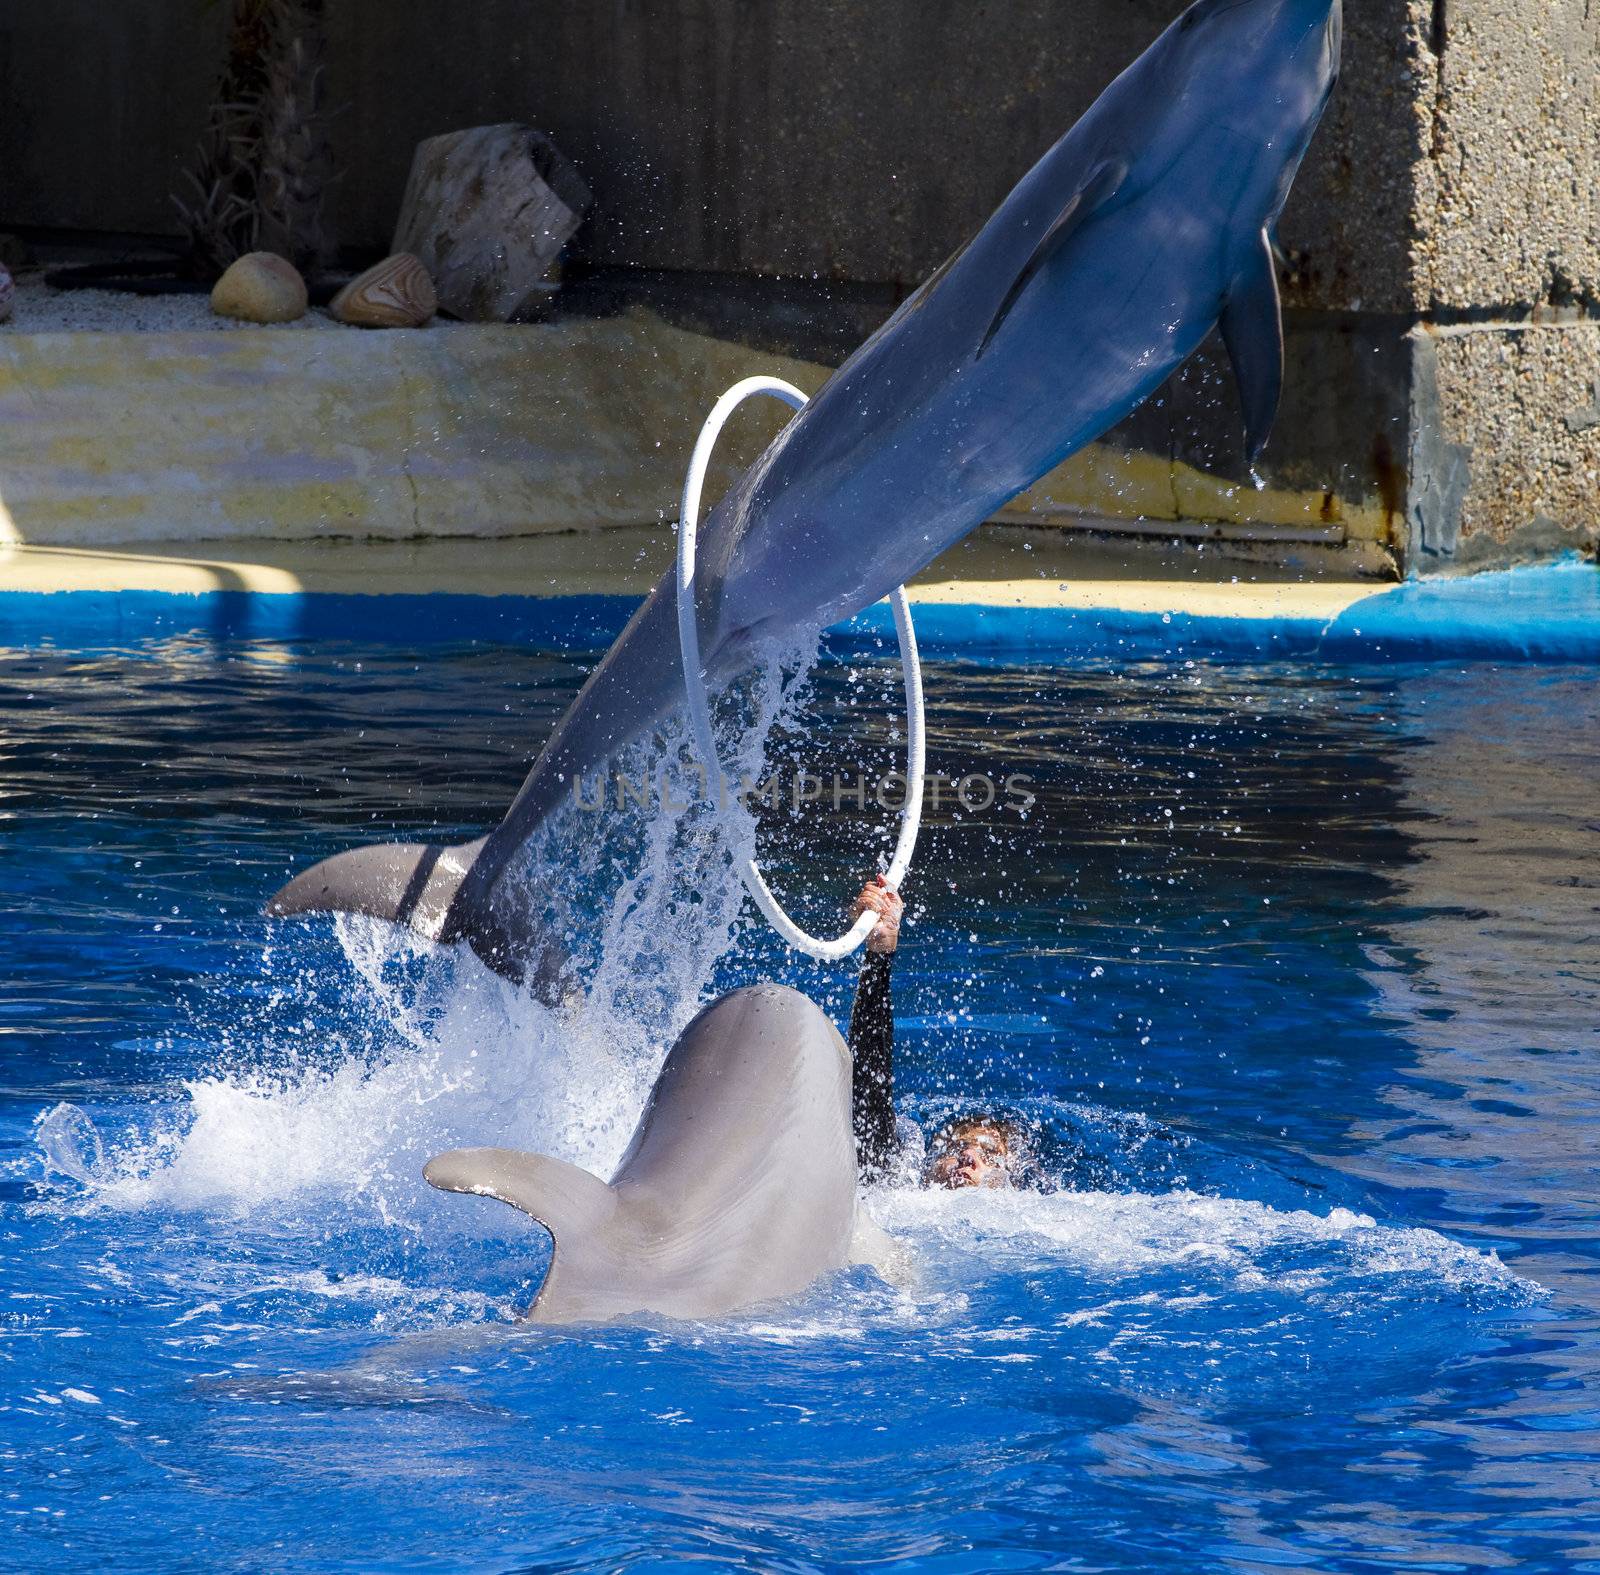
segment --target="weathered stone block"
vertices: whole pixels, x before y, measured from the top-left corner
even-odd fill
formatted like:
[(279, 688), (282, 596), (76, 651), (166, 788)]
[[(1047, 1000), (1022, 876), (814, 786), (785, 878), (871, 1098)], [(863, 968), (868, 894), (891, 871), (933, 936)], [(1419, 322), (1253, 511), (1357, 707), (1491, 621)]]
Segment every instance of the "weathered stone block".
[[(1563, 324), (1466, 325), (1416, 331), (1419, 356), (1433, 361), (1434, 410), (1418, 409), (1414, 418), (1420, 446), (1412, 487), (1426, 487), (1432, 455), (1456, 456), (1461, 468), (1457, 500), (1446, 486), (1443, 504), (1456, 501), (1457, 515), (1418, 520), (1413, 544), (1412, 563), (1423, 570), (1437, 562), (1462, 570), (1542, 557), (1566, 549), (1593, 553), (1600, 542), (1600, 395), (1600, 323), (1577, 321)], [(1435, 526), (1442, 550), (1434, 553), (1427, 527)], [(1435, 431), (1431, 451), (1425, 434)]]
[(1583, 304), (1600, 308), (1600, 65), (1600, 9), (1589, 0), (1440, 0), (1429, 8), (1437, 17), (1429, 148), (1417, 182), (1418, 307), (1436, 314), (1493, 310), (1498, 315)]
[(1295, 267), (1286, 295), (1292, 305), (1337, 310), (1509, 316), (1600, 302), (1600, 141), (1593, 130), (1600, 111), (1600, 8), (1585, 0), (1372, 0), (1346, 7), (1342, 81), (1284, 218), (1281, 235)]
[(391, 250), (416, 256), (432, 278), (440, 306), (455, 317), (479, 321), (514, 321), (544, 304), (547, 279), (565, 244), (577, 230), (592, 199), (580, 176), (548, 138), (524, 125), (507, 124), (474, 128), (432, 138), (418, 144)]

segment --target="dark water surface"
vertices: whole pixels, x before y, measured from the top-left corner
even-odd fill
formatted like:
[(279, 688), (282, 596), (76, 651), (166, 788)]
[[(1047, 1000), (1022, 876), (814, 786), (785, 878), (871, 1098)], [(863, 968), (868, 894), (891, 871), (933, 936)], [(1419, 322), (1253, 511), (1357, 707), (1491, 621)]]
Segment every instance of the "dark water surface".
[[(1592, 669), (1150, 664), (1123, 669), (930, 667), (931, 771), (1030, 777), (1033, 808), (929, 812), (896, 979), (906, 1110), (923, 1121), (963, 1102), (1004, 1100), (1043, 1122), (1060, 1191), (1019, 1196), (880, 1191), (873, 1212), (917, 1257), (916, 1282), (891, 1287), (857, 1270), (792, 1303), (715, 1325), (523, 1333), (510, 1322), (548, 1257), (543, 1235), (506, 1209), (427, 1191), (421, 1162), (457, 1142), (514, 1142), (605, 1167), (620, 1151), (665, 1040), (709, 989), (776, 972), (846, 1013), (851, 971), (794, 962), (703, 867), (690, 879), (670, 829), (580, 825), (594, 904), (590, 1005), (552, 1017), (466, 961), (400, 945), (372, 925), (268, 926), (258, 905), (293, 867), (360, 840), (476, 833), (496, 818), (584, 663), (486, 644), (407, 651), (401, 630), (390, 645), (300, 647), (184, 636), (115, 651), (0, 654), (0, 1511), (0, 1566), (20, 1570), (539, 1570), (659, 1567), (1006, 1569), (1600, 1569), (1600, 857), (1600, 702)], [(882, 815), (766, 812), (762, 851), (802, 917), (820, 928), (882, 843)], [(878, 771), (893, 762), (894, 668), (823, 668), (792, 758)]]

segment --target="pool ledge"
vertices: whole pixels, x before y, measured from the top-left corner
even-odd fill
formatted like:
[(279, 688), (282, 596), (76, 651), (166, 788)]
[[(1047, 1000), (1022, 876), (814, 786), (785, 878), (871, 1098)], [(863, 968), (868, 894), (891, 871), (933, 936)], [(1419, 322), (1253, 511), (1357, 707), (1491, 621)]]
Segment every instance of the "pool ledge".
[[(1600, 570), (1574, 559), (1550, 566), (1385, 587), (1344, 580), (1242, 577), (1237, 564), (1210, 562), (1201, 573), (1192, 552), (1161, 560), (1116, 550), (1066, 552), (1032, 532), (988, 531), (942, 558), (911, 584), (920, 641), (930, 655), (1039, 661), (1152, 656), (1471, 659), (1600, 662)], [(660, 532), (606, 531), (496, 541), (365, 544), (262, 544), (253, 550), (231, 543), (211, 557), (188, 543), (128, 550), (18, 545), (0, 548), (0, 640), (9, 645), (118, 643), (186, 630), (234, 638), (512, 639), (575, 650), (600, 648), (614, 636), (670, 556), (671, 538)], [(886, 605), (835, 631), (836, 644), (878, 646), (892, 630)]]

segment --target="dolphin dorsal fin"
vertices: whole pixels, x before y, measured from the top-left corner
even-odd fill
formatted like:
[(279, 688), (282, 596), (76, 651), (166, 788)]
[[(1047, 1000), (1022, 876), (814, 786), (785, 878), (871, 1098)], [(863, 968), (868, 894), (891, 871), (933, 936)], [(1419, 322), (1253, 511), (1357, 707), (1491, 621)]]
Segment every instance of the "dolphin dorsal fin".
[(1128, 165), (1120, 160), (1104, 160), (1097, 164), (1045, 232), (1009, 288), (985, 333), (974, 358), (980, 359), (1004, 321), (1028, 285), (1045, 264), (1061, 252), (1080, 227), (1117, 192), (1127, 174)]
[(1244, 265), (1230, 283), (1220, 319), (1220, 328), (1234, 369), (1245, 426), (1247, 461), (1253, 466), (1270, 436), (1282, 392), (1284, 349), (1280, 298), (1271, 238), (1263, 230), (1257, 243), (1249, 249)]
[(430, 1160), (423, 1171), (426, 1181), (442, 1190), (496, 1198), (540, 1221), (561, 1242), (564, 1236), (584, 1241), (609, 1222), (617, 1207), (617, 1195), (607, 1183), (575, 1165), (550, 1157), (507, 1149), (481, 1148), (447, 1152)]

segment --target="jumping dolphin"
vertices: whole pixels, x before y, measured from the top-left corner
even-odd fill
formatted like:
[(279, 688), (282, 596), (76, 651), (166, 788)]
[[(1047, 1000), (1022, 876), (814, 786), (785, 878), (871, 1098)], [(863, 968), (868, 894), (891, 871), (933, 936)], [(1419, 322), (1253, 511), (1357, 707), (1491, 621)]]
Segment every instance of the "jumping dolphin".
[(835, 1026), (807, 997), (785, 986), (759, 985), (734, 991), (700, 1012), (669, 1051), (630, 1145), (611, 1183), (558, 1159), (501, 1149), (459, 1150), (431, 1159), (423, 1174), (436, 1188), (496, 1198), (536, 1218), (554, 1237), (553, 1261), (527, 1319), (544, 1323), (599, 1323), (645, 1313), (698, 1320), (797, 1294), (823, 1275), (851, 1263), (892, 1264), (893, 1243), (857, 1209), (855, 1144), (851, 1126), (849, 1053)]
[[(1338, 76), (1342, 0), (1200, 0), (1183, 13), (1029, 172), (980, 231), (927, 280), (798, 413), (724, 498), (704, 528), (698, 563), (700, 647), (708, 678), (722, 682), (752, 664), (766, 639), (849, 616), (883, 597), (1057, 464), (1124, 418), (1187, 360), (1219, 324), (1235, 369), (1252, 463), (1268, 438), (1282, 383), (1282, 332), (1271, 233)], [(504, 879), (520, 850), (569, 789), (684, 701), (670, 570), (640, 608), (554, 730), (501, 823), (485, 838), (457, 847), (388, 844), (340, 854), (299, 875), (272, 898), (268, 912), (352, 911), (406, 923), (443, 943), (465, 939), (493, 968), (520, 977), (550, 955), (532, 929), (517, 881)]]

